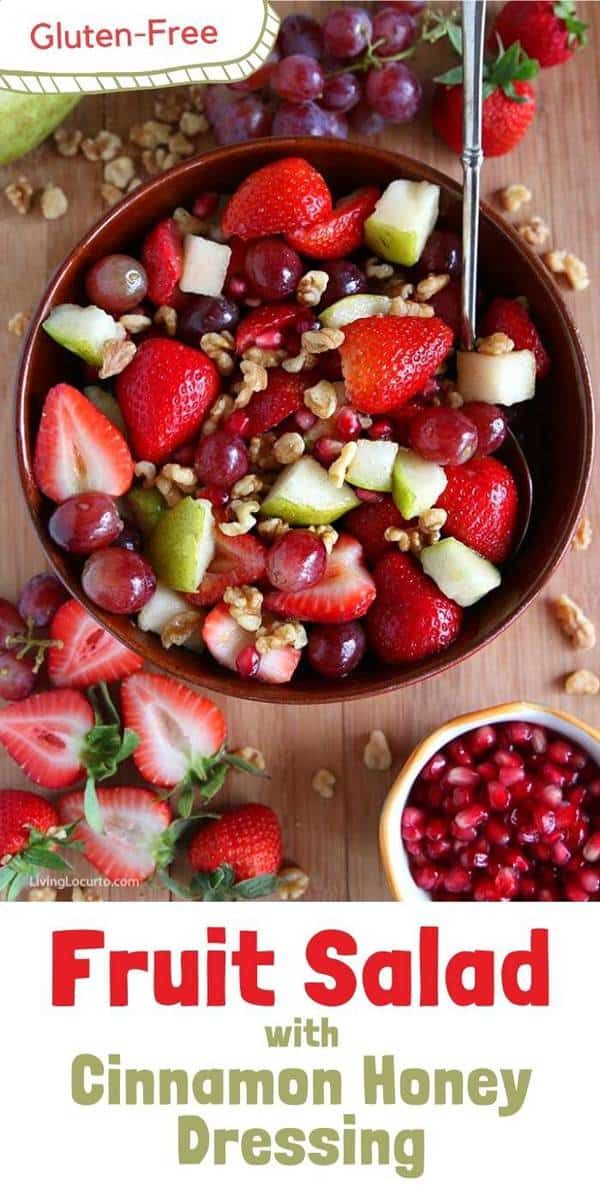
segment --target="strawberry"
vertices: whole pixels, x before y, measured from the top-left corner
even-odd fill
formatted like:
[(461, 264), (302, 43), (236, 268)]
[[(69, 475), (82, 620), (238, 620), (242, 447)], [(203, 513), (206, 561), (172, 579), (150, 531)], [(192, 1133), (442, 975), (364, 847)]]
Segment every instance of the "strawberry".
[(137, 739), (129, 730), (122, 733), (118, 716), (106, 691), (102, 692), (109, 715), (106, 724), (81, 692), (71, 689), (59, 689), (52, 692), (41, 693), (9, 705), (0, 712), (0, 740), (11, 757), (34, 782), (47, 789), (64, 788), (86, 778), (86, 814), (88, 822), (100, 830), (101, 824), (97, 804), (95, 781), (107, 778), (115, 773), (121, 762), (131, 754)]
[(376, 502), (368, 502), (353, 510), (346, 517), (344, 523), (345, 530), (362, 545), (367, 564), (375, 564), (381, 556), (390, 549), (390, 543), (385, 540), (384, 533), (390, 527), (403, 528), (406, 523), (390, 496), (384, 496)]
[[(32, 793), (15, 789), (0, 790), (0, 863), (0, 892), (6, 889), (6, 898), (13, 901), (41, 867), (51, 870), (68, 870), (68, 865), (56, 852), (55, 848), (57, 840), (65, 842), (69, 835), (69, 830), (58, 830), (59, 818), (55, 805)], [(50, 830), (54, 831), (53, 836), (48, 837)]]
[(410, 557), (393, 550), (381, 558), (373, 571), (377, 590), (377, 599), (367, 615), (366, 628), (369, 645), (378, 658), (386, 663), (395, 664), (419, 661), (445, 649), (454, 642), (460, 631), (462, 620), (462, 611), (456, 603), (446, 597)]
[(345, 338), (340, 351), (348, 401), (361, 412), (370, 413), (387, 412), (400, 406), (419, 391), (448, 355), (453, 343), (453, 333), (439, 318), (376, 316), (355, 321), (344, 328)]
[(446, 466), (447, 487), (436, 503), (448, 513), (443, 535), (459, 539), (494, 564), (502, 563), (509, 554), (515, 531), (518, 514), (519, 498), (515, 481), (509, 469), (496, 458), (484, 457), (469, 461), (461, 466)]
[(273, 429), (290, 416), (302, 408), (304, 403), (304, 392), (317, 381), (317, 375), (314, 371), (291, 374), (279, 367), (268, 372), (268, 383), (265, 390), (254, 394), (247, 407), (243, 410), (247, 420), (244, 429), (244, 437), (248, 439)]
[[(482, 112), (482, 147), (486, 157), (503, 155), (511, 150), (520, 142), (535, 117), (536, 101), (533, 89), (528, 81), (538, 73), (538, 63), (524, 55), (519, 44), (515, 43), (505, 51), (500, 47), (496, 60), (484, 64), (484, 98)], [(458, 155), (462, 154), (463, 143), (462, 115), (463, 103), (462, 65), (438, 77), (432, 105), (432, 117), (434, 129)]]
[(528, 349), (534, 354), (536, 361), (536, 374), (538, 379), (542, 379), (550, 372), (551, 360), (543, 344), (537, 329), (523, 304), (519, 300), (499, 298), (493, 300), (484, 314), (481, 325), (481, 333), (486, 336), (498, 332), (503, 332), (514, 341), (516, 350)]
[(332, 213), (323, 217), (311, 226), (294, 229), (287, 237), (288, 242), (296, 251), (310, 258), (321, 260), (342, 258), (353, 253), (362, 246), (364, 234), (364, 223), (372, 213), (380, 196), (380, 189), (367, 185), (339, 203)]
[(98, 490), (112, 496), (120, 496), (130, 489), (133, 477), (134, 462), (124, 437), (108, 419), (93, 406), (86, 396), (68, 384), (59, 384), (48, 392), (43, 408), (36, 440), (33, 469), (35, 480), (42, 493), (59, 504), (73, 495)]
[(243, 534), (236, 537), (225, 537), (216, 525), (215, 531), (216, 553), (207, 571), (204, 575), (198, 591), (185, 597), (188, 601), (200, 607), (210, 606), (221, 600), (226, 589), (256, 582), (264, 577), (266, 565), (266, 552), (261, 542), (251, 534)]
[(171, 452), (194, 437), (198, 433), (205, 415), (215, 402), (220, 390), (220, 376), (215, 365), (207, 355), (172, 339), (154, 338), (141, 344), (133, 361), (117, 378), (117, 397), (127, 425), (133, 450), (138, 460), (163, 463)]
[(510, 0), (502, 9), (495, 21), (490, 38), (491, 45), (495, 48), (499, 39), (505, 47), (518, 41), (529, 58), (536, 59), (544, 69), (567, 61), (577, 50), (585, 45), (587, 40), (587, 25), (576, 17), (575, 4), (569, 0), (559, 0), (555, 2), (538, 2), (534, 0)]
[[(206, 646), (216, 661), (233, 672), (237, 672), (237, 661), (241, 652), (255, 644), (255, 635), (243, 630), (232, 617), (227, 606), (221, 603), (214, 607), (207, 616), (203, 626), (202, 633)], [(272, 649), (260, 655), (260, 664), (255, 678), (260, 682), (274, 684), (287, 683), (293, 676), (301, 658), (301, 652), (289, 645), (278, 649)]]
[(320, 582), (308, 588), (292, 593), (277, 591), (267, 592), (264, 599), (265, 609), (281, 617), (288, 617), (328, 624), (336, 624), (363, 617), (375, 599), (376, 592), (373, 580), (363, 565), (363, 552), (360, 543), (346, 534), (342, 534), (329, 557), (325, 572)]
[(182, 830), (183, 822), (173, 821), (169, 802), (160, 799), (151, 791), (135, 787), (98, 788), (98, 804), (104, 832), (97, 832), (85, 821), (84, 794), (80, 792), (62, 797), (59, 802), (59, 812), (62, 822), (77, 823), (77, 838), (88, 861), (110, 882), (125, 885), (141, 884), (155, 873), (156, 869), (165, 867), (172, 861), (175, 843)]
[(251, 173), (238, 188), (227, 204), (222, 217), (222, 231), (226, 238), (236, 235), (246, 240), (277, 234), (291, 233), (299, 227), (313, 224), (332, 211), (331, 195), (322, 175), (303, 158), (290, 157), (277, 160)]
[(181, 232), (175, 220), (170, 218), (161, 222), (153, 228), (144, 241), (141, 254), (141, 260), (146, 271), (148, 279), (148, 297), (157, 306), (163, 305), (176, 306), (181, 297), (178, 285), (183, 272), (183, 241)]
[(285, 333), (294, 328), (301, 322), (303, 328), (311, 327), (315, 324), (312, 313), (304, 307), (290, 303), (264, 304), (248, 313), (241, 321), (237, 329), (235, 349), (238, 355), (243, 355), (245, 351), (254, 345), (267, 349), (275, 349), (283, 345)]
[(207, 821), (194, 836), (188, 850), (190, 865), (196, 873), (191, 884), (192, 892), (211, 900), (253, 899), (273, 892), (277, 886), (277, 877), (282, 861), (282, 838), (279, 820), (271, 808), (258, 804), (245, 804), (225, 812), (216, 820)]
[(69, 600), (58, 609), (51, 624), (50, 636), (55, 644), (51, 645), (48, 655), (48, 669), (50, 681), (54, 687), (86, 687), (103, 682), (110, 683), (141, 669), (143, 660), (100, 626), (76, 600)]

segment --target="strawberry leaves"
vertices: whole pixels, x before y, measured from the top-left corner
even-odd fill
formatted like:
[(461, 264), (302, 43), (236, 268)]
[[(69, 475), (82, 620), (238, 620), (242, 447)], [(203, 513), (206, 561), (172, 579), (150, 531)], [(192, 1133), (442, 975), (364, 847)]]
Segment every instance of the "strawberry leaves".
[(266, 777), (265, 773), (244, 759), (228, 752), (224, 745), (216, 755), (206, 758), (197, 758), (187, 772), (184, 778), (169, 795), (167, 799), (176, 802), (178, 814), (186, 820), (190, 818), (197, 793), (205, 803), (211, 800), (220, 792), (230, 768), (256, 776)]
[(574, 0), (561, 0), (553, 5), (553, 10), (556, 17), (564, 22), (568, 35), (569, 46), (573, 47), (577, 44), (579, 47), (583, 47), (587, 44), (588, 38), (588, 25), (584, 22), (577, 18)]
[[(528, 81), (537, 76), (539, 72), (539, 62), (527, 56), (518, 42), (513, 43), (506, 51), (498, 38), (499, 46), (496, 58), (485, 62), (483, 68), (483, 100), (487, 99), (499, 87), (507, 98), (518, 103), (530, 103), (530, 97), (518, 93), (514, 86), (516, 82)], [(450, 86), (455, 86), (463, 83), (463, 68), (461, 64), (436, 77), (435, 82)], [(452, 42), (458, 54), (462, 54), (462, 35), (460, 41), (460, 49)]]
[(181, 885), (167, 875), (161, 875), (160, 880), (177, 898), (189, 901), (221, 902), (230, 901), (255, 900), (274, 893), (279, 885), (278, 876), (274, 874), (265, 874), (237, 882), (234, 871), (228, 864), (223, 864), (212, 872), (197, 872), (192, 878), (188, 886)]
[(86, 735), (80, 760), (87, 772), (87, 778), (84, 795), (84, 805), (85, 819), (92, 830), (99, 835), (104, 834), (104, 825), (96, 791), (96, 783), (104, 780), (115, 774), (120, 764), (131, 756), (139, 743), (139, 739), (136, 733), (129, 729), (122, 730), (120, 716), (112, 700), (106, 684), (100, 684), (97, 690), (107, 712), (107, 721), (102, 718), (96, 697), (96, 689), (90, 689), (88, 695), (95, 714), (95, 725)]
[(77, 822), (56, 830), (51, 835), (43, 834), (34, 828), (30, 829), (29, 841), (24, 850), (10, 858), (0, 869), (0, 894), (5, 890), (7, 902), (16, 900), (24, 888), (30, 884), (40, 870), (65, 872), (70, 870), (69, 864), (56, 850), (57, 842), (77, 849), (78, 843), (72, 839)]

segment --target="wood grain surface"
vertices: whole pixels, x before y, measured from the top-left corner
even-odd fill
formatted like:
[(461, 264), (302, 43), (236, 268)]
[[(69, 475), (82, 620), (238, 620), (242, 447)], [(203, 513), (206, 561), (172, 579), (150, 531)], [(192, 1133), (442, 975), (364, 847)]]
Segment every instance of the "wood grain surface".
[[(546, 592), (508, 632), (472, 660), (436, 679), (383, 699), (299, 710), (239, 701), (224, 702), (232, 746), (257, 746), (264, 752), (271, 778), (268, 784), (231, 776), (224, 793), (224, 800), (263, 799), (281, 813), (287, 856), (310, 874), (309, 900), (378, 900), (387, 898), (377, 848), (378, 815), (393, 773), (369, 773), (362, 764), (362, 751), (371, 729), (386, 730), (397, 766), (416, 741), (452, 715), (485, 705), (520, 698), (558, 706), (599, 726), (600, 697), (566, 697), (562, 684), (565, 674), (582, 665), (600, 671), (600, 651), (573, 653), (548, 612), (548, 601), (562, 591), (570, 593), (599, 625), (598, 572), (600, 537), (600, 493), (593, 483), (587, 510), (597, 536), (590, 551), (569, 553)], [(527, 184), (534, 194), (530, 212), (544, 216), (552, 230), (552, 245), (573, 251), (587, 262), (592, 282), (587, 292), (569, 292), (568, 300), (596, 376), (600, 365), (600, 339), (594, 323), (595, 289), (600, 280), (600, 160), (596, 149), (600, 118), (600, 3), (580, 3), (577, 8), (592, 27), (589, 47), (565, 66), (542, 72), (537, 87), (539, 109), (533, 129), (511, 155), (486, 163), (482, 191), (487, 199), (498, 188), (517, 181)], [(45, 565), (20, 494), (14, 450), (12, 384), (20, 343), (6, 328), (15, 311), (31, 312), (50, 274), (80, 236), (102, 211), (100, 168), (83, 160), (60, 158), (51, 140), (24, 160), (0, 172), (0, 188), (24, 173), (38, 189), (51, 181), (63, 187), (70, 201), (67, 215), (55, 222), (45, 221), (37, 204), (27, 216), (19, 216), (0, 195), (0, 259), (4, 276), (0, 308), (0, 375), (3, 391), (0, 439), (0, 594), (13, 599), (25, 579)], [(418, 71), (424, 81), (427, 102), (417, 121), (382, 134), (381, 144), (425, 160), (458, 178), (459, 162), (431, 132), (427, 103), (433, 74), (450, 59), (445, 50), (427, 47), (419, 53)], [(150, 117), (157, 93), (125, 94), (85, 99), (67, 123), (92, 135), (104, 127), (126, 136), (133, 122)], [(311, 790), (311, 778), (319, 767), (328, 766), (338, 778), (335, 798), (325, 802)], [(3, 754), (0, 759), (0, 786), (24, 786), (22, 774)], [(148, 887), (135, 894), (108, 892), (109, 899), (162, 899), (166, 894)], [(293, 10), (323, 12), (327, 4), (276, 3), (281, 16)]]

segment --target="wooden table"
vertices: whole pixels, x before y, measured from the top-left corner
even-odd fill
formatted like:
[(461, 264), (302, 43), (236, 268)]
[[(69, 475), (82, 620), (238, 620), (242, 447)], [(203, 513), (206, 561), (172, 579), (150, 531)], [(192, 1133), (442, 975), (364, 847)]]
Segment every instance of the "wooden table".
[[(266, 757), (272, 780), (266, 784), (231, 776), (224, 793), (227, 800), (262, 799), (276, 807), (283, 821), (287, 854), (310, 874), (312, 900), (377, 900), (388, 898), (377, 851), (378, 814), (393, 774), (370, 773), (362, 764), (362, 749), (372, 728), (386, 730), (397, 766), (416, 741), (452, 714), (517, 697), (557, 705), (597, 725), (600, 697), (568, 698), (562, 688), (563, 675), (581, 665), (599, 669), (600, 652), (575, 655), (548, 614), (548, 600), (564, 589), (581, 602), (588, 614), (600, 624), (597, 584), (599, 537), (590, 551), (569, 554), (549, 588), (510, 631), (466, 664), (429, 682), (383, 699), (308, 709), (234, 701), (224, 702), (231, 733), (231, 744), (260, 746)], [(567, 65), (543, 72), (537, 86), (539, 110), (534, 127), (516, 152), (485, 165), (483, 195), (514, 182), (525, 182), (534, 193), (532, 212), (544, 216), (552, 228), (552, 244), (578, 253), (588, 264), (593, 286), (568, 297), (595, 372), (600, 366), (600, 342), (593, 324), (595, 287), (600, 279), (600, 234), (597, 230), (600, 177), (596, 142), (600, 111), (597, 83), (600, 72), (600, 4), (580, 3), (581, 14), (592, 26), (590, 46)], [(64, 187), (71, 203), (67, 215), (57, 222), (45, 222), (38, 209), (21, 218), (3, 198), (0, 204), (0, 253), (5, 281), (0, 310), (0, 366), (5, 395), (1, 434), (0, 505), (0, 594), (13, 598), (24, 581), (44, 563), (26, 513), (15, 468), (12, 383), (18, 352), (18, 340), (6, 331), (7, 321), (16, 310), (31, 311), (50, 273), (101, 211), (99, 168), (80, 159), (59, 158), (51, 142), (1, 174), (0, 186), (25, 173), (38, 188), (51, 180)], [(150, 116), (156, 93), (87, 98), (68, 122), (92, 135), (104, 127), (125, 135), (134, 121)], [(380, 143), (426, 160), (457, 177), (460, 164), (431, 131), (426, 105), (417, 121), (383, 134)], [(338, 781), (335, 798), (325, 802), (311, 790), (311, 777), (320, 766), (330, 767)], [(441, 49), (426, 47), (419, 56), (421, 76), (429, 79), (446, 59)], [(23, 785), (23, 776), (4, 755), (0, 762), (0, 786)], [(326, 4), (276, 3), (282, 16), (294, 9), (322, 13)], [(597, 532), (600, 527), (600, 496), (595, 488), (588, 502), (588, 513)], [(164, 898), (164, 893), (144, 890), (139, 898)]]

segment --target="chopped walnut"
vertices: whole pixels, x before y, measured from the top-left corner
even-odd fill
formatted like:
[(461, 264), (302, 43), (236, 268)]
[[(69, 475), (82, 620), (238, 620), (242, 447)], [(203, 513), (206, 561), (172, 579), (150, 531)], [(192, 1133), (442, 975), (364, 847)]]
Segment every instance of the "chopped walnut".
[(310, 881), (309, 876), (298, 867), (286, 867), (282, 869), (277, 877), (277, 885), (276, 894), (281, 901), (296, 901), (302, 898), (308, 889)]
[(169, 150), (173, 153), (183, 158), (191, 156), (195, 151), (194, 143), (184, 134), (180, 130), (170, 136), (168, 144)]
[(164, 479), (178, 488), (181, 493), (186, 494), (193, 494), (198, 486), (198, 480), (195, 471), (190, 467), (183, 466), (177, 463), (171, 463), (163, 466), (160, 472), (159, 479)]
[(126, 189), (128, 195), (142, 185), (142, 179), (136, 175), (129, 183)]
[(377, 257), (372, 257), (367, 260), (365, 271), (367, 278), (371, 278), (383, 281), (388, 280), (394, 275), (395, 269), (393, 265), (380, 261)]
[(268, 374), (265, 368), (258, 364), (244, 359), (240, 365), (243, 381), (237, 393), (234, 409), (238, 410), (246, 407), (255, 393), (265, 390), (268, 384)]
[(200, 345), (202, 350), (215, 364), (221, 375), (227, 376), (233, 373), (235, 365), (234, 359), (230, 351), (234, 350), (235, 342), (233, 336), (225, 331), (220, 333), (209, 333), (202, 336)]
[(403, 317), (414, 317), (429, 318), (434, 316), (434, 308), (428, 304), (405, 299), (401, 296), (392, 298), (390, 310), (391, 315)]
[(205, 86), (206, 85), (198, 84), (190, 87), (189, 92), (189, 96), (193, 109), (197, 112), (204, 112), (205, 96), (204, 90)]
[(230, 506), (236, 518), (236, 521), (224, 522), (219, 525), (220, 531), (226, 536), (231, 537), (235, 537), (248, 532), (256, 525), (256, 518), (255, 514), (260, 510), (260, 504), (256, 501), (234, 500)]
[(375, 771), (388, 771), (392, 764), (392, 756), (388, 742), (385, 733), (381, 730), (373, 730), (371, 733), (363, 751), (363, 761), (368, 770)]
[(99, 374), (99, 379), (104, 380), (120, 374), (134, 358), (137, 352), (137, 347), (132, 340), (121, 340), (115, 338), (106, 342), (103, 348), (103, 359)]
[(525, 204), (529, 203), (532, 198), (532, 193), (525, 185), (519, 184), (513, 184), (499, 191), (499, 196), (500, 202), (505, 211), (512, 212), (516, 212)]
[(273, 454), (276, 462), (282, 465), (286, 465), (294, 463), (303, 456), (305, 448), (304, 438), (298, 433), (287, 433), (280, 436), (275, 443), (273, 447)]
[(104, 169), (104, 177), (105, 181), (121, 189), (125, 189), (135, 176), (136, 172), (135, 166), (133, 160), (128, 156), (120, 156), (107, 163)]
[(286, 357), (287, 353), (285, 350), (277, 349), (264, 349), (256, 345), (250, 347), (244, 351), (243, 359), (256, 363), (268, 370), (269, 369), (281, 365)]
[(234, 407), (234, 401), (232, 397), (226, 394), (221, 394), (215, 402), (202, 426), (202, 432), (205, 436), (216, 431), (222, 421), (226, 419), (231, 413)]
[(262, 626), (262, 613), (263, 595), (260, 589), (246, 585), (241, 587), (229, 587), (224, 591), (223, 602), (229, 609), (230, 614), (238, 625), (247, 632), (257, 633)]
[(134, 125), (129, 132), (129, 140), (144, 150), (155, 150), (159, 147), (167, 146), (172, 133), (170, 125), (164, 122), (153, 120), (149, 120), (141, 124)]
[(592, 542), (593, 536), (592, 524), (588, 517), (583, 517), (579, 523), (571, 544), (574, 551), (583, 551), (588, 549)]
[(249, 451), (250, 461), (262, 470), (267, 470), (274, 469), (277, 465), (273, 452), (275, 442), (277, 439), (275, 434), (269, 433), (251, 438), (249, 446)]
[(178, 487), (169, 479), (161, 474), (156, 480), (155, 486), (162, 496), (168, 508), (173, 508), (182, 500), (182, 494)]
[(518, 231), (527, 243), (533, 247), (540, 249), (547, 244), (550, 237), (550, 229), (546, 222), (539, 216), (533, 216), (529, 221), (517, 227)]
[(122, 141), (119, 136), (106, 130), (102, 130), (93, 138), (88, 137), (83, 140), (81, 144), (81, 149), (84, 156), (89, 162), (109, 162), (117, 156), (122, 146)]
[(315, 534), (322, 541), (328, 555), (330, 555), (339, 538), (339, 532), (333, 526), (326, 524), (327, 525), (309, 526), (309, 531)]
[(29, 180), (26, 176), (20, 176), (17, 181), (7, 185), (4, 190), (4, 194), (19, 215), (26, 215), (30, 209), (34, 190)]
[(338, 348), (343, 344), (345, 337), (343, 330), (339, 329), (322, 328), (318, 330), (311, 330), (307, 331), (302, 334), (302, 348), (310, 355), (318, 355)]
[(265, 485), (262, 479), (256, 474), (247, 474), (240, 479), (234, 484), (231, 492), (232, 498), (237, 499), (252, 498), (256, 499), (265, 489)]
[(154, 112), (156, 119), (160, 122), (164, 122), (172, 124), (179, 121), (184, 111), (184, 101), (177, 92), (169, 91), (167, 94), (156, 99), (154, 105)]
[(68, 158), (75, 157), (78, 153), (82, 143), (83, 137), (83, 133), (79, 130), (69, 130), (61, 127), (54, 131), (53, 137), (59, 154), (64, 157)]
[(299, 282), (296, 295), (299, 304), (305, 305), (309, 307), (316, 307), (321, 300), (326, 290), (329, 283), (329, 276), (325, 271), (319, 270), (311, 270), (302, 277)]
[(185, 645), (193, 637), (201, 634), (204, 618), (203, 614), (199, 609), (197, 612), (185, 611), (176, 614), (168, 621), (161, 634), (161, 641), (164, 648), (169, 649), (173, 646), (180, 647)]
[(239, 758), (246, 762), (257, 770), (264, 773), (266, 770), (266, 761), (261, 751), (254, 747), (245, 747), (234, 749), (231, 753), (234, 757)]
[(410, 549), (410, 543), (409, 536), (406, 530), (400, 528), (395, 526), (388, 526), (384, 532), (384, 540), (392, 544), (397, 544), (399, 549), (404, 553)]
[(413, 284), (407, 282), (400, 277), (395, 277), (384, 286), (383, 291), (390, 299), (395, 299), (399, 298), (405, 300), (410, 299), (414, 292), (414, 288)]
[(89, 887), (85, 887), (80, 885), (75, 885), (71, 891), (71, 902), (78, 903), (102, 902), (104, 898), (101, 893), (93, 890)]
[(597, 695), (600, 691), (600, 679), (595, 673), (588, 669), (580, 669), (566, 676), (564, 683), (564, 689), (567, 694), (574, 695)]
[(194, 138), (201, 134), (207, 133), (210, 127), (208, 120), (202, 113), (198, 113), (186, 111), (182, 115), (179, 124), (179, 128), (182, 133), (188, 137)]
[(496, 332), (486, 337), (477, 339), (476, 348), (479, 353), (489, 356), (498, 356), (510, 353), (515, 349), (515, 342), (503, 332)]
[(142, 486), (145, 490), (149, 490), (154, 487), (157, 476), (157, 468), (153, 463), (146, 461), (141, 461), (135, 464), (134, 471), (135, 478), (141, 481)]
[(267, 628), (261, 626), (256, 641), (256, 648), (259, 654), (264, 654), (271, 650), (275, 650), (287, 647), (291, 647), (298, 650), (302, 649), (307, 645), (308, 639), (304, 626), (298, 621), (289, 621), (285, 622), (274, 622)]
[(22, 337), (26, 331), (29, 323), (30, 318), (29, 315), (23, 312), (16, 312), (9, 320), (7, 324), (8, 332), (18, 337)]
[(118, 203), (123, 197), (123, 191), (119, 188), (112, 184), (104, 182), (101, 186), (100, 191), (102, 199), (103, 199), (108, 207), (112, 207)]
[(300, 352), (295, 356), (283, 359), (282, 366), (285, 371), (291, 374), (297, 374), (304, 370), (309, 370), (315, 367), (317, 360), (316, 356), (308, 353), (305, 349), (301, 348)]
[(163, 328), (168, 336), (175, 336), (177, 331), (178, 317), (176, 309), (170, 306), (162, 305), (156, 311), (154, 315), (154, 324)]
[(38, 887), (33, 887), (29, 890), (28, 897), (29, 901), (34, 902), (55, 902), (57, 899), (57, 893), (56, 889), (48, 886), (40, 886)]
[(345, 482), (347, 472), (356, 455), (357, 447), (355, 442), (348, 442), (343, 447), (339, 457), (332, 464), (329, 468), (328, 473), (329, 477), (337, 488), (342, 488)]
[(553, 250), (544, 256), (544, 262), (552, 273), (565, 275), (570, 286), (575, 290), (584, 290), (590, 285), (590, 279), (586, 264), (574, 255), (562, 250)]
[(41, 196), (41, 207), (43, 215), (46, 220), (55, 220), (61, 218), (68, 211), (69, 203), (66, 195), (62, 188), (49, 183), (44, 189)]
[(446, 287), (450, 280), (450, 274), (429, 274), (417, 284), (415, 292), (416, 299), (419, 301), (428, 301)]
[(553, 603), (554, 614), (563, 632), (575, 649), (592, 649), (596, 643), (596, 633), (594, 625), (585, 615), (580, 607), (567, 594), (562, 594)]
[(336, 410), (338, 397), (335, 385), (328, 381), (323, 380), (304, 391), (304, 405), (316, 416), (323, 421), (330, 418)]
[(444, 393), (444, 402), (447, 407), (454, 409), (458, 409), (464, 407), (464, 400), (462, 394), (452, 388)]
[(179, 227), (181, 233), (184, 237), (190, 235), (196, 236), (206, 234), (207, 232), (207, 223), (194, 215), (182, 206), (178, 206), (173, 213), (173, 219)]
[[(409, 547), (411, 552), (416, 555), (420, 554), (424, 547), (424, 539), (423, 535), (419, 529), (411, 529), (408, 534), (409, 538)], [(437, 540), (435, 534), (431, 533), (427, 537), (433, 541)]]
[(266, 518), (258, 524), (257, 531), (261, 537), (268, 541), (274, 541), (283, 536), (289, 531), (290, 527), (286, 522), (279, 518)]
[(326, 768), (320, 768), (313, 777), (312, 782), (312, 788), (322, 799), (329, 800), (334, 797), (337, 780), (335, 774), (330, 770)]
[(442, 529), (446, 522), (448, 517), (447, 511), (442, 508), (429, 508), (419, 516), (418, 527), (421, 533), (428, 534), (438, 532)]
[(125, 314), (119, 318), (119, 322), (127, 332), (134, 334), (138, 334), (151, 327), (152, 321), (150, 317), (140, 313)]

